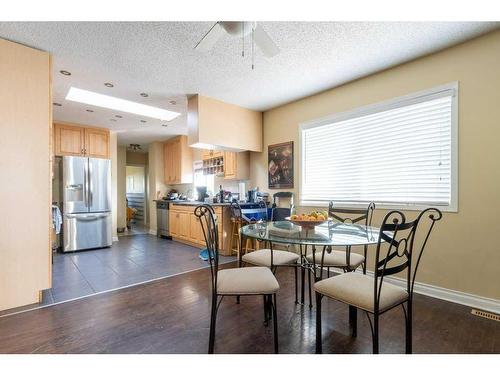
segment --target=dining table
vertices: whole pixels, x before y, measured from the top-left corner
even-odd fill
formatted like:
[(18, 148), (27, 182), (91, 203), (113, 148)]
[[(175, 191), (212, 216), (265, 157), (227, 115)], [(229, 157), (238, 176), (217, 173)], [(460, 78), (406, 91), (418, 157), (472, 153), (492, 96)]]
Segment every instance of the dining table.
[[(299, 249), (301, 273), (301, 303), (304, 303), (305, 273), (307, 270), (310, 278), (311, 271), (316, 276), (316, 265), (306, 259), (309, 249), (314, 255), (319, 247), (324, 251), (329, 251), (334, 247), (352, 248), (377, 244), (379, 240), (379, 235), (380, 229), (376, 227), (347, 222), (327, 221), (319, 225), (314, 225), (302, 226), (286, 220), (286, 221), (266, 221), (251, 223), (241, 227), (240, 232), (240, 248), (243, 248), (244, 239), (249, 238), (268, 243), (272, 252), (273, 244), (280, 244), (285, 245), (289, 248), (292, 246)], [(239, 253), (239, 264), (242, 265), (242, 250)], [(311, 301), (311, 281), (309, 277), (309, 292)]]

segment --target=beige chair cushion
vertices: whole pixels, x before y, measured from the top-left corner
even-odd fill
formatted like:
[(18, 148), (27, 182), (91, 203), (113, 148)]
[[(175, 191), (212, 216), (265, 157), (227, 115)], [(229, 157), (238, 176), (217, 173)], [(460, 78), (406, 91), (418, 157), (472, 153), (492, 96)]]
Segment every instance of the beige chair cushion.
[(241, 268), (236, 268), (220, 270), (217, 275), (217, 294), (222, 295), (250, 295), (271, 294), (276, 293), (279, 289), (279, 285), (275, 277), (269, 268), (263, 267), (245, 267)]
[[(243, 255), (242, 260), (247, 263), (260, 266), (271, 267), (271, 249), (262, 249), (255, 251)], [(277, 266), (288, 265), (296, 264), (299, 258), (298, 254), (289, 251), (279, 250), (273, 250), (273, 266)]]
[[(370, 312), (374, 312), (374, 280), (372, 276), (368, 276), (360, 273), (350, 272), (322, 280), (314, 284), (314, 290), (324, 295), (329, 297)], [(379, 304), (379, 311), (382, 312), (398, 304), (407, 300), (408, 296), (407, 291), (402, 288), (393, 285), (383, 281)]]
[[(326, 251), (325, 251), (323, 267), (347, 267), (346, 256), (346, 251), (340, 251), (332, 250), (330, 254)], [(364, 256), (353, 252), (351, 252), (350, 257), (350, 268), (354, 269), (361, 265), (365, 260)], [(315, 254), (315, 262), (318, 267), (321, 263), (322, 251), (317, 251)], [(312, 253), (306, 256), (307, 260), (312, 263), (313, 261), (313, 257)]]

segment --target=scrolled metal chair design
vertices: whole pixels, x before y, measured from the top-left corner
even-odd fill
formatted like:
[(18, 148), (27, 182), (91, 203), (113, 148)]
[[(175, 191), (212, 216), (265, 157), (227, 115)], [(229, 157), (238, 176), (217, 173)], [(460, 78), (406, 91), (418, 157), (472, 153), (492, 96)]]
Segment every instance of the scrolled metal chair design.
[[(326, 252), (316, 251), (313, 248), (313, 252), (308, 254), (306, 248), (304, 256), (306, 264), (314, 264), (314, 268), (308, 267), (309, 295), (309, 307), (312, 308), (311, 277), (311, 273), (316, 278), (313, 280), (317, 281), (316, 276), (316, 259), (322, 259), (319, 268), (320, 272), (326, 271), (327, 276), (330, 277), (330, 268), (340, 268), (345, 272), (355, 271), (361, 264), (364, 274), (366, 274), (366, 266), (368, 245), (364, 245), (364, 254), (351, 253), (352, 246), (346, 246), (344, 250), (335, 250), (330, 246), (326, 248)], [(336, 207), (333, 201), (329, 201), (328, 216), (339, 223), (362, 224), (366, 226), (370, 226), (372, 222), (373, 214), (376, 205), (372, 202), (365, 208), (350, 208)]]
[[(355, 338), (357, 327), (357, 309), (364, 311), (369, 321), (372, 333), (373, 353), (379, 353), (379, 318), (381, 314), (401, 305), (404, 313), (406, 332), (406, 353), (412, 353), (412, 311), (414, 283), (423, 252), (436, 222), (442, 219), (442, 212), (435, 208), (428, 208), (420, 213), (414, 221), (407, 222), (404, 214), (399, 211), (391, 211), (385, 217), (380, 228), (378, 244), (376, 250), (374, 275), (370, 276), (365, 274), (350, 272), (318, 281), (314, 286), (316, 297), (316, 353), (322, 353), (321, 312), (321, 301), (324, 296), (346, 303), (351, 307), (350, 311), (351, 333)], [(385, 277), (406, 270), (406, 289), (384, 282)], [(423, 218), (429, 221), (428, 230), (422, 232), (423, 239), (418, 251), (414, 250), (416, 234)]]
[(237, 296), (262, 295), (264, 302), (264, 320), (266, 325), (269, 320), (273, 320), (274, 348), (275, 353), (278, 353), (278, 338), (277, 321), (276, 294), (279, 289), (279, 285), (275, 277), (268, 267), (250, 267), (225, 269), (219, 270), (219, 248), (218, 227), (216, 215), (212, 207), (208, 205), (200, 205), (195, 208), (194, 213), (199, 219), (209, 255), (208, 260), (210, 266), (211, 280), (211, 313), (208, 354), (214, 353), (216, 320), (217, 313), (224, 296)]

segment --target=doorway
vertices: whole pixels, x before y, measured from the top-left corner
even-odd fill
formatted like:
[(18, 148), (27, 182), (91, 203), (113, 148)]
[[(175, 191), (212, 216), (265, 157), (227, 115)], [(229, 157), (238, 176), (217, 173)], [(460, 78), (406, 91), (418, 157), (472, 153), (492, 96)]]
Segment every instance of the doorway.
[(127, 210), (127, 224), (128, 234), (144, 234), (148, 233), (148, 229), (146, 225), (146, 170), (144, 166), (126, 165), (126, 188)]

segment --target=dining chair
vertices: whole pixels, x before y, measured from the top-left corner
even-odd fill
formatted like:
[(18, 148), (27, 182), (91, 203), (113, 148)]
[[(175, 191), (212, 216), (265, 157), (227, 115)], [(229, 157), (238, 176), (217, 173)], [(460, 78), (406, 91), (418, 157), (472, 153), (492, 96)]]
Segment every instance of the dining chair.
[[(385, 217), (380, 228), (375, 257), (375, 266), (373, 276), (357, 272), (349, 272), (321, 280), (321, 272), (319, 279), (314, 285), (316, 300), (316, 353), (322, 353), (321, 302), (324, 296), (348, 304), (351, 328), (351, 335), (355, 338), (357, 329), (357, 309), (364, 311), (368, 319), (372, 334), (373, 354), (379, 353), (379, 319), (380, 315), (398, 306), (402, 306), (405, 320), (406, 334), (406, 353), (412, 353), (412, 310), (414, 283), (423, 252), (436, 222), (442, 218), (442, 212), (435, 208), (428, 208), (420, 213), (414, 221), (407, 222), (404, 214), (399, 211), (391, 211)], [(405, 271), (405, 288), (385, 282), (385, 277)], [(423, 218), (428, 221), (427, 229), (418, 230)], [(416, 233), (420, 244), (415, 247)]]
[[(353, 246), (346, 246), (344, 250), (333, 250), (332, 247), (328, 247), (327, 251), (323, 253), (320, 252), (316, 254), (306, 252), (305, 259), (309, 265), (313, 263), (314, 256), (318, 259), (324, 254), (324, 260), (320, 269), (322, 273), (324, 270), (329, 278), (331, 268), (339, 268), (346, 272), (355, 271), (361, 264), (364, 275), (366, 273), (367, 253), (368, 245), (364, 245), (364, 251), (363, 255), (351, 251)], [(372, 201), (366, 208), (352, 208), (336, 207), (333, 201), (329, 201), (328, 217), (339, 223), (343, 223), (362, 224), (366, 226), (370, 226), (372, 221), (375, 205)], [(311, 275), (316, 273), (310, 266), (308, 269), (309, 295), (309, 307), (312, 308)]]
[(278, 353), (278, 339), (276, 295), (279, 289), (279, 285), (274, 275), (268, 267), (256, 267), (234, 268), (219, 270), (219, 248), (218, 227), (217, 218), (213, 208), (209, 205), (203, 204), (196, 207), (194, 213), (199, 219), (209, 256), (208, 261), (210, 266), (211, 278), (211, 311), (208, 354), (214, 354), (216, 319), (218, 310), (222, 301), (225, 296), (249, 296), (262, 295), (264, 303), (264, 322), (266, 326), (269, 320), (273, 320), (274, 353)]
[[(345, 251), (334, 250), (330, 249), (325, 255), (325, 260), (324, 265), (327, 269), (327, 273), (329, 276), (330, 267), (342, 268), (345, 272), (354, 270), (362, 264), (363, 273), (366, 274), (366, 269), (367, 251), (368, 245), (364, 245), (364, 250), (363, 255), (351, 252), (351, 246), (346, 246)], [(338, 222), (345, 223), (362, 224), (370, 227), (372, 221), (375, 205), (372, 201), (366, 208), (350, 208), (336, 207), (333, 201), (329, 202), (328, 217), (333, 219)], [(312, 254), (310, 254), (306, 257), (309, 262), (312, 262)]]
[[(252, 252), (246, 253), (238, 259), (241, 259), (240, 266), (242, 265), (242, 262), (256, 266), (268, 267), (274, 274), (278, 267), (291, 267), (294, 269), (295, 283), (295, 303), (298, 303), (298, 274), (297, 269), (300, 265), (299, 261), (300, 255), (290, 250), (289, 246), (285, 247), (285, 249), (275, 249), (272, 242), (269, 242), (268, 248), (260, 249)], [(284, 196), (289, 197), (289, 194)]]

